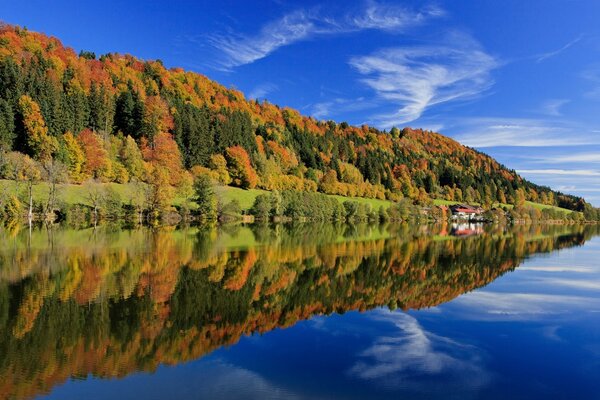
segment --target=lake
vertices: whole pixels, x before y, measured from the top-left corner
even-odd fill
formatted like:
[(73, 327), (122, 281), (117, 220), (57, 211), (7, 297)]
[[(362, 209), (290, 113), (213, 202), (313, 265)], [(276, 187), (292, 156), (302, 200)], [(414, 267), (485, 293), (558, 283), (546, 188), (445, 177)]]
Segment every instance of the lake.
[(298, 224), (294, 225), (124, 229), (107, 225), (93, 229), (0, 227), (0, 398), (103, 399), (397, 399), (553, 399), (600, 398), (600, 229), (596, 226), (441, 226)]

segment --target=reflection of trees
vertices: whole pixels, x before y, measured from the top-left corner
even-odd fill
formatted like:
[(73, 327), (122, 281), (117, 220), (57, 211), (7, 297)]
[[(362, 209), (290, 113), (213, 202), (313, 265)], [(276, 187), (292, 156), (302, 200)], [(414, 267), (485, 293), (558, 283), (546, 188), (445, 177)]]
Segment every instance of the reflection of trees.
[(490, 282), (505, 272), (513, 269), (528, 255), (582, 244), (598, 230), (594, 227), (519, 227), (510, 232), (493, 227), (484, 235), (458, 240), (402, 225), (360, 226), (299, 224), (272, 229), (262, 226), (176, 230), (92, 231), (57, 230), (53, 232), (34, 231), (30, 241), (27, 232), (1, 232), (6, 238), (0, 246), (0, 392), (12, 397), (25, 397), (50, 390), (53, 385), (75, 375), (122, 376), (137, 370), (153, 370), (161, 363), (172, 364), (199, 357), (221, 346), (234, 343), (243, 335), (291, 325), (312, 315), (368, 309), (384, 305), (408, 309), (433, 306)]

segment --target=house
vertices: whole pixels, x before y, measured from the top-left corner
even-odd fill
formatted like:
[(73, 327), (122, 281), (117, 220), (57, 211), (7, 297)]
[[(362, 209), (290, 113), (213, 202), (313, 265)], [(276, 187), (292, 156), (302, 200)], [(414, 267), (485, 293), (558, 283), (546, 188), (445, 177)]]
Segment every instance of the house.
[(463, 204), (457, 204), (450, 207), (452, 214), (454, 218), (473, 219), (478, 218), (482, 214), (484, 210), (480, 207)]

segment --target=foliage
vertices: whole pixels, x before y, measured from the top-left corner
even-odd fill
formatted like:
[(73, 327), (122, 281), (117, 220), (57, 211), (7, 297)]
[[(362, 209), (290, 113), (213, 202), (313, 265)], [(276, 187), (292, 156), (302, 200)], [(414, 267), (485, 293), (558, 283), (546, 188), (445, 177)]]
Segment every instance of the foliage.
[(198, 206), (197, 211), (201, 218), (211, 220), (216, 218), (217, 206), (217, 199), (213, 187), (213, 185), (209, 177), (205, 175), (199, 175), (194, 182), (194, 200)]
[(251, 189), (255, 187), (258, 182), (258, 177), (254, 169), (251, 164), (249, 156), (243, 147), (240, 146), (228, 147), (225, 152), (227, 160), (229, 174), (232, 179), (232, 183), (237, 186), (247, 189)]
[(38, 160), (43, 161), (50, 160), (53, 154), (57, 149), (58, 145), (56, 139), (48, 135), (48, 129), (42, 115), (38, 104), (28, 95), (23, 95), (19, 100), (19, 105), (22, 116), (22, 120), (27, 136), (27, 144), (33, 157)]
[[(149, 183), (156, 168), (166, 170), (170, 186), (180, 186), (186, 168), (195, 175), (208, 174), (215, 181), (240, 187), (273, 190), (317, 191), (333, 195), (397, 201), (405, 197), (423, 206), (435, 199), (490, 205), (498, 203), (522, 206), (527, 201), (584, 212), (590, 207), (582, 198), (561, 193), (529, 182), (486, 155), (434, 132), (406, 127), (388, 132), (364, 125), (360, 127), (302, 116), (299, 112), (264, 102), (248, 101), (238, 90), (228, 89), (204, 76), (176, 68), (166, 69), (160, 61), (143, 61), (129, 55), (109, 54), (98, 57), (84, 50), (78, 55), (54, 38), (9, 25), (1, 25), (0, 33), (0, 150), (22, 152), (39, 161), (45, 161), (56, 155), (68, 168), (73, 182), (80, 182), (89, 177), (108, 182), (125, 182), (133, 178)], [(71, 139), (63, 137), (68, 131), (77, 139), (85, 158), (84, 166), (80, 174), (80, 157)]]

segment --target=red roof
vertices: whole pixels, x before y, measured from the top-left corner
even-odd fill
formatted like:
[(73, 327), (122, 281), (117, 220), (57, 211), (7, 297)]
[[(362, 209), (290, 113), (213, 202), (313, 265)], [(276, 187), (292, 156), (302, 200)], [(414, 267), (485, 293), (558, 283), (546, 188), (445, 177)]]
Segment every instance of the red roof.
[(464, 208), (460, 207), (462, 208), (457, 208), (453, 209), (457, 212), (470, 213), (477, 213), (481, 212), (477, 209), (468, 208)]

